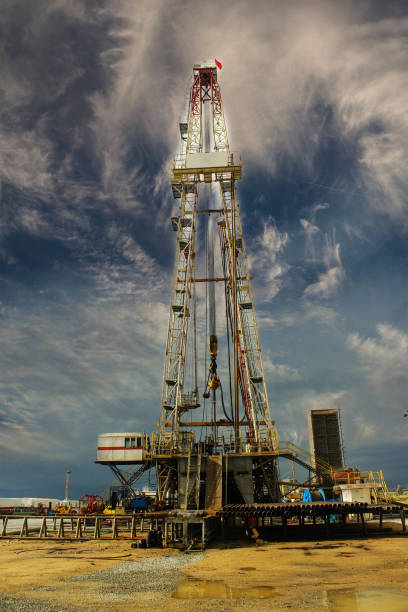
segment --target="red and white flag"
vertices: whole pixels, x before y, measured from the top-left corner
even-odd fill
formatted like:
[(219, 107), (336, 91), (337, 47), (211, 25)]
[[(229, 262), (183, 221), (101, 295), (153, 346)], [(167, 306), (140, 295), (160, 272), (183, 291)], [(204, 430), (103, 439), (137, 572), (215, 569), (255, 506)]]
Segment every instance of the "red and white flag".
[(216, 59), (215, 58), (215, 63), (217, 67), (221, 70), (222, 68), (222, 64)]

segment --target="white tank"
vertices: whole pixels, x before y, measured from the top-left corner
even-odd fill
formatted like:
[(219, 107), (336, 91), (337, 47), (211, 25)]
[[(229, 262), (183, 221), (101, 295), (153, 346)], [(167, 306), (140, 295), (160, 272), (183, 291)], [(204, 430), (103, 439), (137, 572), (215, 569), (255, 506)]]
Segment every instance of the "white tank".
[(143, 463), (147, 458), (150, 447), (149, 436), (143, 433), (127, 432), (123, 433), (109, 433), (98, 435), (97, 458), (95, 462), (105, 464), (122, 464)]

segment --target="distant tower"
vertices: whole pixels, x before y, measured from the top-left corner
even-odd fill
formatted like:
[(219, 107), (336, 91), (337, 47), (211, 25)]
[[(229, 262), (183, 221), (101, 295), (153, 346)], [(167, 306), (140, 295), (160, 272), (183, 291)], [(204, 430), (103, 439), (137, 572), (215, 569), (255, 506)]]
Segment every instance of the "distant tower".
[(331, 409), (317, 410), (311, 410), (309, 414), (309, 430), (310, 450), (312, 457), (313, 464), (316, 465), (316, 460), (321, 460), (327, 462), (336, 470), (342, 470), (344, 467), (344, 455), (340, 415), (340, 408), (336, 407)]

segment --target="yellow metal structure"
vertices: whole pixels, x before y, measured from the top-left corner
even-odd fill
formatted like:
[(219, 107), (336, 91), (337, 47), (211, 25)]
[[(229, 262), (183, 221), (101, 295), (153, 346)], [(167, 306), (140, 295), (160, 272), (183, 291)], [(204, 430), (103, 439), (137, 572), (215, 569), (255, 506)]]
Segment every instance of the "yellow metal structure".
[(211, 335), (209, 338), (209, 350), (211, 359), (215, 359), (217, 357), (218, 347), (218, 340), (216, 335)]
[(57, 505), (54, 509), (55, 514), (76, 514), (76, 510), (74, 510), (71, 503), (68, 505), (61, 504)]
[(111, 505), (106, 506), (103, 511), (104, 516), (105, 515), (109, 515), (124, 514), (124, 509), (122, 505), (121, 504), (115, 507)]

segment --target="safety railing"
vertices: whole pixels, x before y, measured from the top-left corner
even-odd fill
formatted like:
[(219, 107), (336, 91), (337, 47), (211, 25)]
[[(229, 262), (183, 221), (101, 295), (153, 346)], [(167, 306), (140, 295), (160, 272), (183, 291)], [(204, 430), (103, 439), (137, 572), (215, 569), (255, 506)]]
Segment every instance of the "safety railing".
[(273, 427), (272, 429), (264, 430), (258, 442), (252, 442), (245, 436), (240, 436), (237, 442), (233, 432), (219, 436), (215, 442), (213, 436), (206, 436), (202, 442), (195, 442), (193, 431), (173, 432), (157, 432), (152, 435), (151, 457), (185, 456), (198, 453), (198, 444), (201, 448), (201, 452), (205, 455), (220, 454), (244, 454), (251, 455), (258, 454), (276, 456), (285, 456), (289, 459), (298, 459), (316, 471), (334, 477), (335, 473), (331, 465), (327, 462), (321, 459), (313, 457), (309, 452), (289, 441), (279, 441), (277, 429)]
[[(194, 171), (202, 168), (186, 168), (186, 158), (187, 158), (186, 154), (179, 154), (174, 157), (173, 163), (173, 170), (184, 170), (191, 171), (192, 174)], [(225, 167), (242, 166), (241, 155), (239, 152), (229, 152), (227, 159), (227, 166), (222, 166)]]
[(392, 497), (389, 492), (383, 474), (382, 470), (374, 472), (375, 471), (369, 471), (367, 480), (374, 485), (373, 490), (376, 501), (380, 501), (382, 499), (388, 502), (392, 501)]
[(163, 517), (128, 515), (94, 515), (90, 516), (70, 515), (61, 515), (57, 517), (20, 516), (10, 515), (1, 515), (0, 539), (78, 539), (134, 539), (153, 529), (158, 529)]
[(294, 457), (298, 457), (310, 465), (314, 465), (316, 469), (322, 472), (331, 473), (333, 472), (333, 468), (330, 464), (319, 458), (314, 458), (309, 452), (305, 450), (293, 443), (288, 441), (284, 441), (279, 443), (278, 449), (278, 454), (282, 454), (286, 452), (293, 455)]
[(194, 432), (190, 431), (183, 431), (181, 432), (155, 432), (152, 434), (151, 453), (151, 457), (161, 456), (186, 455), (191, 452), (194, 444)]

